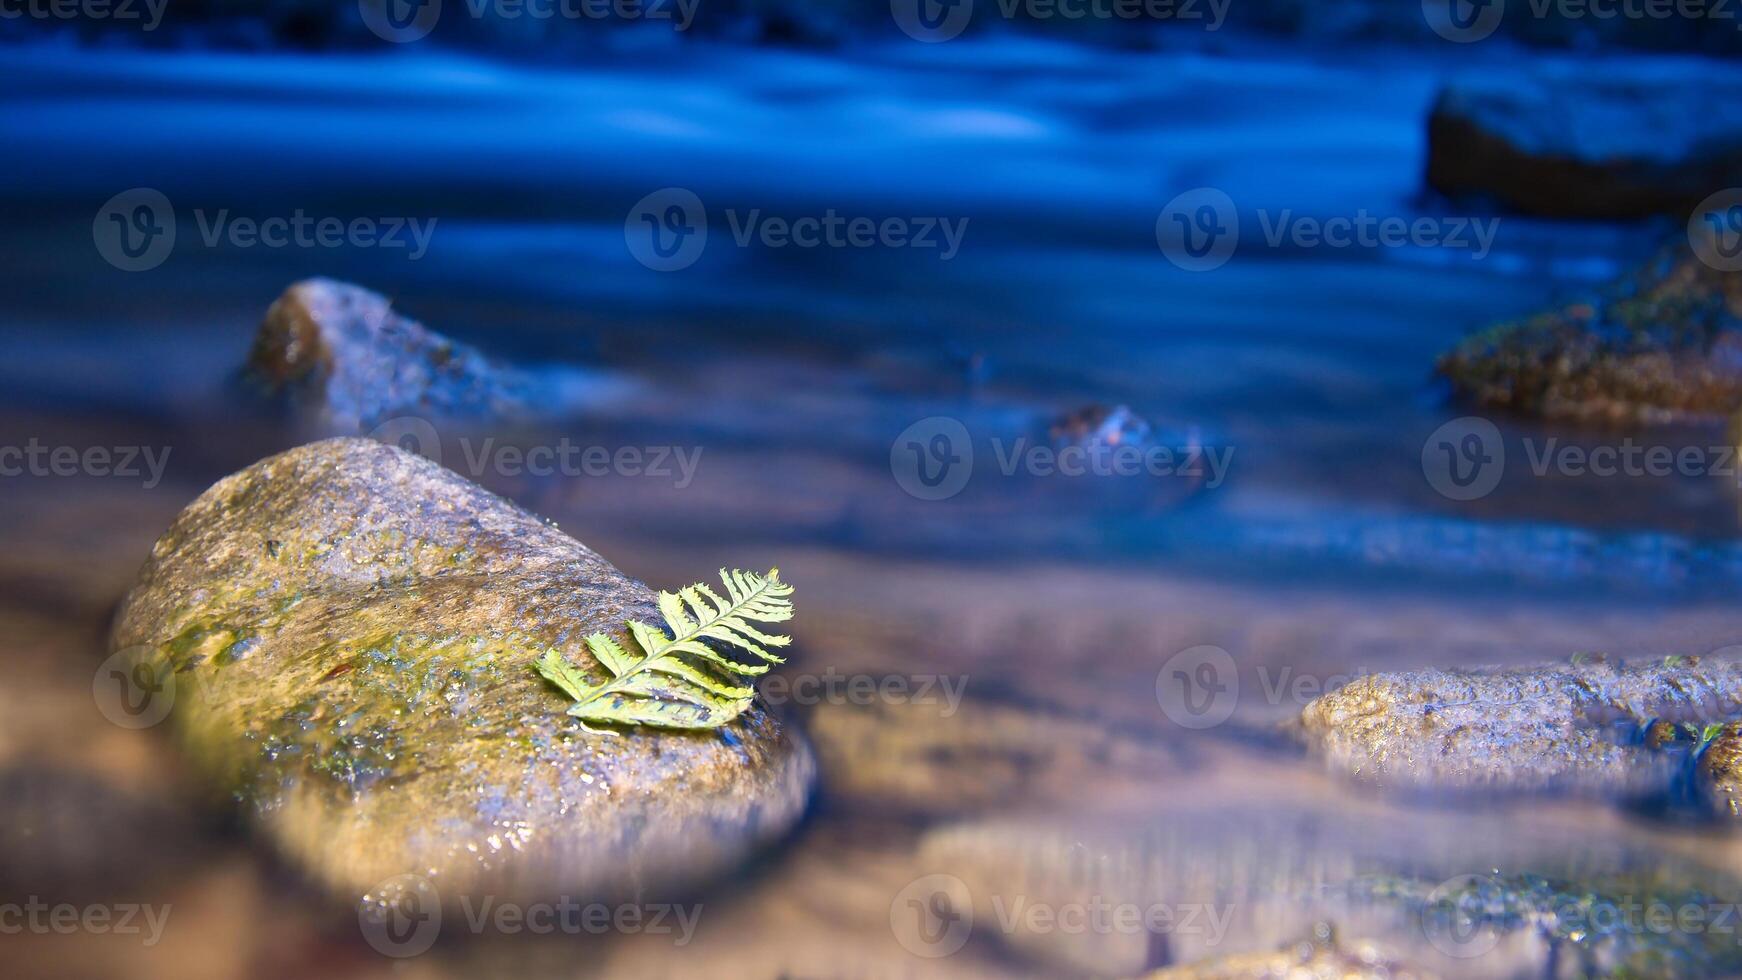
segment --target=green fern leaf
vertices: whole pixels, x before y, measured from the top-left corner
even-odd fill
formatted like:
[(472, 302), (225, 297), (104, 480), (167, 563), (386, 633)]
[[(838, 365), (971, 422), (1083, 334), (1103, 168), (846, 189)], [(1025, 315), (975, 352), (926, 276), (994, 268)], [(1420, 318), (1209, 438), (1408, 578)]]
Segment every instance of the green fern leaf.
[(788, 646), (791, 637), (768, 634), (750, 624), (783, 622), (792, 618), (791, 586), (780, 581), (777, 568), (766, 575), (720, 570), (727, 599), (700, 584), (657, 596), (665, 629), (631, 621), (626, 625), (635, 650), (600, 632), (587, 637), (588, 649), (611, 679), (597, 685), (553, 648), (533, 664), (538, 673), (574, 700), (567, 713), (584, 721), (685, 729), (713, 728), (728, 723), (750, 706), (756, 690), (748, 680), (785, 661), (767, 648)]

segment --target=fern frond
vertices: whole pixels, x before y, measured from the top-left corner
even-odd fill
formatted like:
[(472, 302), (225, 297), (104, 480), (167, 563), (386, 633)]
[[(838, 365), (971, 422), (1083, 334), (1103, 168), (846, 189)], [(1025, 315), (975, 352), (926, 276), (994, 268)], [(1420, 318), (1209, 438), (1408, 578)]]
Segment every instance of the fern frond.
[(658, 606), (665, 621), (664, 629), (633, 621), (626, 623), (634, 651), (602, 632), (587, 637), (588, 649), (611, 679), (596, 685), (555, 650), (547, 651), (533, 667), (574, 701), (567, 713), (584, 721), (685, 729), (713, 728), (728, 723), (751, 705), (756, 690), (748, 680), (785, 661), (767, 648), (788, 646), (791, 637), (766, 633), (750, 624), (782, 622), (792, 618), (791, 586), (780, 581), (777, 568), (764, 575), (722, 569), (720, 573), (728, 598), (722, 598), (702, 583), (658, 595)]

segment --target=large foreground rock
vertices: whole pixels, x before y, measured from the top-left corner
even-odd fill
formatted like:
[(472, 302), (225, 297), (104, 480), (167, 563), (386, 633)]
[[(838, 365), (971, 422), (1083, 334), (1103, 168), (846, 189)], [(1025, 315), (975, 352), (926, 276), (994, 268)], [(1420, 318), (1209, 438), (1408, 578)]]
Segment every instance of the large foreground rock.
[(1428, 120), (1427, 182), (1452, 197), (1486, 199), (1520, 212), (1563, 217), (1620, 218), (1683, 212), (1713, 192), (1742, 183), (1742, 77), (1707, 66), (1660, 64), (1629, 66), (1568, 64), (1543, 66), (1528, 72), (1484, 72), (1456, 79), (1439, 94)]
[(1308, 704), (1302, 715), (1303, 731), (1332, 767), (1374, 782), (1417, 787), (1509, 791), (1569, 791), (1633, 797), (1662, 797), (1688, 768), (1695, 738), (1662, 737), (1659, 733), (1693, 730), (1742, 715), (1742, 664), (1668, 658), (1643, 664), (1623, 665), (1595, 662), (1493, 671), (1420, 670), (1369, 675)]
[(389, 298), (348, 283), (318, 277), (293, 284), (270, 306), (256, 336), (247, 371), (267, 390), (287, 397), (300, 412), (314, 417), (335, 432), (350, 433), (365, 430), (398, 414), (486, 420), (533, 415), (554, 395), (544, 381), (527, 372), (493, 362), (473, 348), (440, 335), (395, 311)]
[(623, 638), (625, 618), (661, 623), (653, 592), (541, 519), (415, 455), (373, 441), (334, 438), (271, 457), (217, 483), (186, 509), (156, 545), (116, 624), (114, 647), (144, 646), (151, 661), (175, 671), (174, 727), (201, 771), (245, 804), (267, 837), (296, 864), (341, 895), (357, 897), (393, 875), (427, 876), (444, 898), (471, 892), (503, 901), (606, 894), (719, 872), (789, 829), (801, 814), (815, 771), (803, 739), (757, 705), (722, 730), (686, 733), (635, 728), (615, 736), (588, 733), (564, 714), (565, 698), (531, 671), (533, 658), (553, 645), (585, 669), (596, 670), (582, 639), (601, 629)]
[(1480, 331), (1441, 358), (1436, 368), (1463, 396), (1479, 404), (1552, 419), (1626, 425), (1716, 421), (1742, 408), (1742, 334), (1736, 327), (1742, 312), (1742, 273), (1722, 272), (1704, 264), (1686, 246), (1657, 258), (1590, 299)]

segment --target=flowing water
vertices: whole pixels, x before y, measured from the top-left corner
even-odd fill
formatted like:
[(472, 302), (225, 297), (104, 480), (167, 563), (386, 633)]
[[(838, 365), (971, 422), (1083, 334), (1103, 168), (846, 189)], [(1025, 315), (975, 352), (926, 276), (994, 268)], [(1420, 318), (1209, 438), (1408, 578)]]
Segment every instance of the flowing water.
[[(0, 410), (10, 443), (167, 449), (162, 476), (7, 478), (3, 609), (16, 710), (3, 751), (177, 813), (174, 760), (152, 736), (109, 729), (87, 694), (108, 616), (159, 531), (205, 485), (304, 436), (234, 409), (232, 381), (265, 306), (292, 280), (324, 274), (374, 288), (435, 329), (562, 378), (575, 403), (554, 422), (438, 432), (442, 462), (548, 516), (639, 579), (670, 588), (722, 566), (778, 566), (799, 589), (797, 673), (960, 681), (959, 705), (935, 695), (791, 705), (814, 731), (826, 767), (815, 813), (793, 843), (743, 880), (712, 894), (693, 945), (645, 935), (594, 940), (586, 952), (445, 946), (413, 967), (434, 975), (514, 965), (560, 972), (701, 975), (725, 952), (753, 976), (808, 975), (893, 975), (1101, 974), (1214, 952), (1268, 947), (1311, 924), (1248, 905), (1225, 940), (1083, 960), (1028, 959), (1021, 941), (976, 940), (952, 958), (912, 959), (891, 924), (891, 902), (909, 880), (974, 861), (946, 855), (952, 825), (996, 843), (990, 820), (1155, 822), (1186, 804), (1224, 808), (1226, 821), (1183, 820), (1194, 845), (1254, 891), (1285, 862), (1337, 864), (1374, 828), (1436, 827), (1417, 842), (1440, 878), (1489, 865), (1497, 838), (1546, 867), (1566, 845), (1742, 867), (1687, 833), (1601, 806), (1563, 801), (1461, 812), (1369, 798), (1323, 774), (1275, 731), (1315, 694), (1367, 670), (1557, 660), (1583, 650), (1635, 656), (1714, 652), (1742, 639), (1720, 602), (1742, 578), (1734, 471), (1656, 479), (1533, 473), (1545, 445), (1595, 447), (1618, 436), (1500, 419), (1508, 460), (1497, 489), (1471, 502), (1448, 498), (1423, 473), (1437, 427), (1464, 413), (1433, 380), (1432, 359), (1471, 329), (1563, 301), (1649, 254), (1675, 227), (1500, 219), (1487, 246), (1315, 247), (1267, 233), (1281, 222), (1452, 215), (1421, 189), (1425, 109), (1452, 64), (1412, 53), (1309, 56), (1242, 47), (1135, 53), (1006, 40), (815, 53), (693, 45), (580, 65), (518, 64), (445, 54), (295, 56), (23, 48), (6, 51), (0, 100), (5, 311), (0, 340)], [(387, 971), (287, 870), (254, 855), (234, 832), (181, 814), (141, 840), (78, 824), (43, 833), (101, 838), (141, 868), (115, 887), (174, 898), (176, 922), (158, 948), (80, 947), (77, 970), (211, 974)], [(1221, 468), (1192, 475), (1057, 477), (1022, 462), (1058, 416), (1094, 404), (1128, 406), (1172, 446), (1208, 446)], [(1157, 215), (1176, 193), (1206, 185), (1230, 195), (1243, 229), (1232, 260), (1207, 273), (1182, 270), (1157, 246)], [(93, 219), (115, 193), (153, 187), (174, 203), (178, 238), (168, 260), (145, 272), (116, 269), (93, 246)], [(709, 236), (695, 264), (670, 272), (640, 265), (625, 244), (625, 222), (644, 195), (684, 187), (705, 204)], [(931, 248), (773, 247), (755, 236), (761, 221), (833, 215), (935, 226)], [(1169, 712), (1163, 665), (1199, 644), (1228, 650), (1237, 694), (1227, 722), (1200, 729)], [(406, 220), (399, 247), (238, 244), (234, 222), (294, 216)], [(960, 493), (930, 501), (891, 459), (932, 452), (937, 417), (959, 421), (975, 457)], [(647, 473), (543, 474), (503, 459), (501, 448), (567, 444), (642, 451)], [(50, 839), (30, 887), (102, 891), (50, 858), (80, 848)], [(1653, 445), (1724, 447), (1715, 428), (1636, 435)], [(1275, 844), (1255, 857), (1230, 829), (1249, 819)], [(40, 962), (65, 954), (33, 937)]]

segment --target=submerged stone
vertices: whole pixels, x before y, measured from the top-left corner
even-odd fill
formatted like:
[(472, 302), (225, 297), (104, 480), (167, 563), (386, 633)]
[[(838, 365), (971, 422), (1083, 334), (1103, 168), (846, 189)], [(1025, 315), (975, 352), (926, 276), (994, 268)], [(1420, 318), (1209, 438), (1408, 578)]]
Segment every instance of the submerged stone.
[(1742, 725), (1728, 724), (1711, 739), (1700, 753), (1696, 765), (1696, 786), (1702, 801), (1711, 815), (1727, 822), (1742, 821)]
[(1704, 263), (1685, 247), (1658, 257), (1590, 299), (1489, 328), (1471, 336), (1441, 358), (1436, 368), (1462, 395), (1479, 404), (1546, 418), (1610, 424), (1674, 423), (1724, 420), (1742, 406), (1742, 330), (1737, 329), (1742, 312), (1742, 273), (1719, 271)]
[(475, 349), (436, 333), (394, 310), (389, 298), (348, 283), (318, 277), (293, 284), (268, 309), (248, 361), (248, 373), (270, 392), (288, 396), (295, 407), (341, 432), (359, 432), (400, 413), (483, 420), (530, 415), (553, 396), (542, 380), (530, 373), (493, 362)]
[[(1559, 217), (1624, 218), (1685, 211), (1714, 190), (1742, 183), (1742, 106), (1734, 97), (1742, 92), (1742, 81), (1734, 73), (1663, 63), (1627, 67), (1610, 64), (1598, 73), (1578, 64), (1536, 66), (1527, 71), (1497, 71), (1489, 68), (1453, 80), (1437, 97), (1428, 121), (1427, 181), (1432, 188), (1455, 198), (1471, 197), (1496, 202), (1512, 210)], [(1698, 90), (1709, 97), (1689, 100), (1685, 93)]]
[(568, 700), (532, 671), (533, 659), (553, 647), (594, 677), (604, 677), (583, 642), (595, 630), (625, 639), (625, 619), (662, 623), (653, 593), (556, 527), (420, 457), (370, 440), (333, 438), (271, 457), (220, 481), (193, 502), (158, 541), (119, 617), (112, 641), (117, 649), (139, 646), (174, 683), (174, 728), (200, 771), (243, 804), (267, 839), (307, 873), (339, 894), (354, 898), (401, 874), (423, 876), (444, 897), (486, 893), (501, 901), (605, 894), (696, 879), (723, 870), (787, 831), (801, 815), (815, 771), (803, 738), (757, 704), (723, 729), (685, 732), (630, 727), (613, 735), (588, 732), (564, 713)]
[(1742, 664), (1671, 658), (1643, 664), (1612, 664), (1602, 661), (1491, 671), (1418, 670), (1370, 675), (1311, 702), (1300, 719), (1305, 735), (1333, 768), (1378, 783), (1419, 787), (1511, 791), (1567, 791), (1642, 797), (1665, 796), (1686, 768), (1688, 739), (1674, 735), (1675, 727), (1698, 727), (1742, 715)]
[(1272, 951), (1230, 954), (1178, 967), (1168, 968), (1146, 974), (1142, 980), (1264, 980), (1281, 977), (1313, 978), (1317, 980), (1424, 980), (1434, 975), (1391, 958), (1387, 950), (1371, 941), (1340, 942), (1331, 928), (1315, 929), (1311, 935)]
[(993, 818), (937, 828), (924, 836), (918, 857), (941, 894), (942, 912), (990, 933), (993, 940), (1052, 976), (1193, 977), (1374, 977), (1406, 975), (1514, 977), (1613, 976), (1734, 976), (1742, 960), (1731, 931), (1663, 928), (1664, 916), (1728, 915), (1738, 891), (1735, 877), (1704, 862), (1619, 839), (1570, 835), (1561, 819), (1449, 809), (1296, 805), (1283, 793), (1206, 806), (1152, 802), (1141, 810)]

